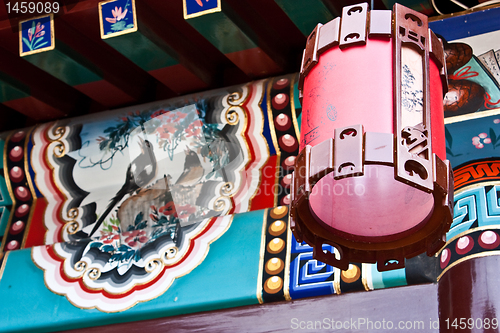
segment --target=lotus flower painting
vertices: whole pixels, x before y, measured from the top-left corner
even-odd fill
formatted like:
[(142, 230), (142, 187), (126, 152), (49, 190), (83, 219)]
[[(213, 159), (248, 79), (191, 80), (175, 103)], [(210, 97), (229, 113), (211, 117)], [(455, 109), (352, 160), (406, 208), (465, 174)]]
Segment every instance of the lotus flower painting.
[(101, 21), (101, 37), (106, 38), (127, 33), (137, 31), (137, 25), (135, 17), (135, 5), (134, 0), (113, 0), (111, 1), (100, 2), (99, 6)]

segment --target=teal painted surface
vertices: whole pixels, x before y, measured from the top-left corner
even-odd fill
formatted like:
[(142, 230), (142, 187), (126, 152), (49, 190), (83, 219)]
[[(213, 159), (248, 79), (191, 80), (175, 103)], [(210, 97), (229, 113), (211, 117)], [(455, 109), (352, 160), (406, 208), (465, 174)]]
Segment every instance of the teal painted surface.
[(100, 74), (98, 69), (80, 55), (63, 43), (58, 40), (56, 42), (56, 48), (53, 50), (30, 55), (23, 58), (43, 70), (72, 86), (98, 81), (102, 79), (102, 75)]
[(186, 20), (192, 25), (192, 26), (224, 54), (245, 50), (257, 47), (257, 45), (223, 12), (218, 12)]
[[(9, 218), (10, 212), (8, 206), (12, 205), (12, 201), (10, 196), (6, 185), (5, 178), (0, 174), (0, 238), (5, 234)], [(0, 156), (3, 156), (5, 141), (0, 139)]]
[(2, 237), (7, 232), (6, 230), (9, 218), (10, 212), (7, 208), (8, 207), (0, 207), (0, 237)]
[(145, 36), (141, 32), (137, 31), (132, 33), (104, 39), (104, 41), (144, 70), (149, 71), (171, 66), (178, 64), (178, 61), (171, 56)]
[(373, 264), (371, 268), (372, 281), (374, 289), (378, 289), (394, 287), (407, 285), (405, 269), (403, 268), (390, 271), (380, 272), (377, 269), (377, 265)]
[(119, 313), (104, 313), (97, 310), (83, 310), (74, 306), (63, 296), (56, 295), (45, 287), (42, 270), (35, 266), (31, 260), (31, 249), (13, 251), (9, 254), (4, 273), (0, 283), (0, 307), (1, 318), (0, 325), (0, 332), (43, 332), (103, 325), (147, 319), (254, 304), (259, 304), (256, 295), (259, 265), (261, 235), (264, 210), (235, 215), (229, 230), (211, 245), (207, 257), (200, 265), (187, 275), (175, 280), (165, 294), (151, 301), (138, 304), (130, 309)]
[(274, 0), (294, 23), (305, 36), (309, 35), (319, 22), (320, 23), (324, 24), (335, 18), (335, 17), (328, 9), (321, 0)]

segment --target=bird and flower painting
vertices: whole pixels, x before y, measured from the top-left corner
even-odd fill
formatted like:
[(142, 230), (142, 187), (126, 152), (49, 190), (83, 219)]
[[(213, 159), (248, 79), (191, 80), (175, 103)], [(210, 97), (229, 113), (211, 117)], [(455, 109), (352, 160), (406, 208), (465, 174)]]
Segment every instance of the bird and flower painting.
[[(261, 101), (252, 99), (250, 87), (243, 87), (232, 94), (144, 107), (111, 113), (94, 121), (76, 119), (65, 123), (59, 122), (37, 127), (31, 134), (33, 144), (32, 151), (33, 183), (48, 204), (39, 222), (45, 226), (44, 243), (54, 245), (33, 249), (33, 260), (47, 274), (54, 275), (64, 272), (59, 278), (46, 280), (47, 285), (52, 291), (66, 295), (71, 302), (83, 308), (95, 308), (107, 312), (121, 311), (164, 292), (174, 279), (195, 268), (205, 256), (210, 244), (227, 230), (232, 220), (230, 214), (251, 210), (251, 203), (261, 183), (260, 172), (255, 172), (270, 158), (268, 153), (256, 152), (251, 149), (265, 147), (265, 139), (261, 134), (262, 126), (253, 126), (263, 122), (263, 114), (247, 114), (244, 105)], [(90, 292), (94, 296), (89, 300), (85, 294)], [(51, 178), (52, 183), (43, 182)]]

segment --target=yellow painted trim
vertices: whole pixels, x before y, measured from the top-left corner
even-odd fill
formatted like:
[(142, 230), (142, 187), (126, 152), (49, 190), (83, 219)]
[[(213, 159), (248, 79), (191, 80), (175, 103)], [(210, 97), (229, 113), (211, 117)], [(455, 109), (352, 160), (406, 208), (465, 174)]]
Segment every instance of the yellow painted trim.
[(284, 294), (285, 298), (287, 301), (291, 301), (292, 299), (289, 292), (290, 280), (290, 271), (291, 255), (292, 233), (290, 227), (290, 209), (288, 209), (288, 216), (287, 233), (286, 256), (285, 260), (284, 277)]
[(260, 304), (264, 303), (262, 294), (264, 262), (264, 258), (266, 251), (266, 239), (267, 221), (268, 209), (266, 209), (264, 213), (262, 225), (261, 238), (260, 254), (259, 263), (259, 267), (257, 283), (256, 296)]
[(445, 125), (448, 124), (470, 120), (482, 118), (495, 115), (500, 115), (500, 108), (496, 109), (495, 109), (487, 111), (477, 112), (458, 116), (445, 118), (444, 121)]
[(0, 259), (1, 261), (1, 257), (4, 256), (2, 264), (0, 267), (0, 281), (1, 281), (7, 262), (10, 251), (8, 251), (5, 253), (0, 252)]

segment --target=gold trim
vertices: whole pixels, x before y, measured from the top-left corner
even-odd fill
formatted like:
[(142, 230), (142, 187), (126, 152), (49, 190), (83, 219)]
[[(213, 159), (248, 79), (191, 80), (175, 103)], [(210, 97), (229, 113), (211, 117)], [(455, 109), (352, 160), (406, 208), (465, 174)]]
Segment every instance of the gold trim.
[(12, 185), (10, 180), (10, 176), (8, 175), (7, 156), (7, 149), (8, 143), (14, 132), (13, 130), (8, 136), (5, 141), (4, 147), (3, 158), (3, 165), (5, 182), (12, 202), (12, 208), (10, 212), (9, 217), (5, 231), (5, 233), (2, 238), (0, 246), (0, 252), (4, 250), (6, 240), (10, 230), (14, 213), (13, 209), (16, 207), (16, 200), (12, 189)]
[(117, 0), (106, 0), (108, 1), (103, 1), (98, 3), (99, 8), (98, 9), (99, 14), (100, 32), (101, 39), (105, 39), (131, 33), (138, 31), (138, 23), (137, 19), (136, 14), (135, 0), (131, 0), (131, 5), (133, 9), (133, 19), (134, 27), (129, 29), (123, 30), (118, 32), (105, 35), (104, 34), (103, 27), (102, 6), (103, 5), (107, 3), (114, 2)]
[(500, 115), (500, 108), (498, 108), (493, 110), (477, 112), (463, 115), (452, 117), (448, 117), (444, 119), (444, 125), (459, 122), (487, 117), (489, 116)]
[(4, 257), (2, 263), (2, 265), (0, 267), (0, 281), (1, 281), (7, 263), (8, 257), (11, 251), (8, 251), (4, 253), (0, 252), (0, 259), (1, 261), (3, 255)]
[(37, 201), (37, 197), (34, 188), (30, 173), (29, 172), (29, 166), (28, 162), (29, 158), (28, 153), (28, 143), (31, 138), (31, 133), (34, 131), (35, 127), (32, 127), (26, 134), (25, 138), (24, 153), (24, 163), (25, 175), (32, 197), (32, 202), (30, 208), (30, 210), (25, 228), (23, 238), (19, 249), (24, 249), (27, 238), (33, 217)]
[(50, 143), (54, 142), (58, 142), (57, 143), (54, 147), (53, 151), (53, 155), (57, 158), (60, 158), (65, 156), (67, 152), (67, 150), (66, 146), (62, 140), (62, 139), (66, 133), (66, 126), (64, 127), (60, 126), (52, 129), (52, 135), (56, 138)]
[(290, 271), (291, 255), (292, 233), (290, 227), (290, 214), (288, 210), (287, 238), (286, 251), (285, 261), (284, 282), (284, 294), (285, 298), (287, 301), (291, 301), (292, 299), (289, 292), (290, 278)]
[[(20, 56), (23, 57), (25, 56), (43, 52), (48, 51), (55, 49), (55, 38), (54, 21), (54, 17), (53, 13), (49, 13), (51, 14), (46, 14), (30, 18), (25, 20), (19, 21), (18, 25), (19, 27), (19, 48)], [(50, 35), (51, 42), (51, 46), (49, 46), (45, 48), (41, 48), (36, 50), (25, 52), (23, 53), (22, 48), (23, 50), (22, 37), (22, 23), (29, 21), (38, 19), (43, 17), (47, 17), (48, 15), (50, 18), (51, 37)]]
[(438, 283), (439, 281), (444, 274), (450, 269), (455, 266), (467, 260), (469, 260), (475, 258), (485, 257), (489, 256), (500, 255), (500, 250), (496, 250), (496, 251), (483, 252), (470, 255), (466, 257), (461, 258), (445, 268), (442, 272), (437, 278)]
[(183, 5), (183, 16), (185, 20), (191, 19), (192, 18), (199, 17), (205, 15), (222, 11), (221, 8), (221, 0), (217, 0), (218, 3), (216, 8), (215, 8), (200, 12), (187, 15), (187, 10), (186, 1), (188, 0), (184, 0), (182, 1)]
[(259, 262), (259, 266), (256, 295), (260, 305), (264, 303), (263, 298), (262, 292), (263, 288), (263, 278), (264, 262), (264, 258), (266, 251), (266, 238), (267, 222), (267, 218), (269, 209), (265, 209), (262, 225), (261, 238), (260, 255)]
[[(340, 274), (342, 274), (342, 270), (340, 268), (334, 267), (333, 270), (333, 289), (335, 290), (335, 294), (339, 295), (343, 293), (342, 292), (340, 289)], [(337, 255), (337, 253), (339, 253), (337, 249), (334, 249), (335, 257), (335, 258), (339, 257)]]
[(292, 117), (292, 121), (295, 129), (296, 135), (297, 140), (300, 142), (300, 130), (298, 126), (298, 122), (295, 109), (294, 96), (294, 86), (296, 78), (297, 75), (293, 75), (291, 79), (290, 94), (290, 101)]
[(361, 281), (366, 292), (367, 291), (371, 291), (371, 290), (368, 284), (368, 280), (366, 276), (369, 273), (367, 273), (370, 266), (369, 265), (365, 263), (361, 263)]

